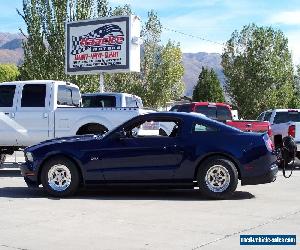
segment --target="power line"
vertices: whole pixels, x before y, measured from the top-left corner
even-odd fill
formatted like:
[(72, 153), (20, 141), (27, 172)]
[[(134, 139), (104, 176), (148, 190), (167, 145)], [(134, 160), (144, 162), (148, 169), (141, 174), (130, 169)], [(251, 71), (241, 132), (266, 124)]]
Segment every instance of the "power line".
[(176, 33), (186, 36), (202, 40), (202, 41), (206, 41), (212, 43), (220, 45), (225, 46), (225, 44), (213, 41), (202, 37), (193, 35), (186, 33), (176, 30), (165, 27), (162, 27), (163, 29)]

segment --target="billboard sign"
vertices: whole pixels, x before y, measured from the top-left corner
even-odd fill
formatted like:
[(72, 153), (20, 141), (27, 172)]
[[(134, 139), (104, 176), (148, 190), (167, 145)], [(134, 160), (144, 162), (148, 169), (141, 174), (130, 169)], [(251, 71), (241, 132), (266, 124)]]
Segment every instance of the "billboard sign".
[(92, 74), (104, 72), (140, 72), (140, 21), (138, 17), (132, 15), (130, 16), (122, 16), (89, 20), (70, 22), (66, 23), (66, 74)]

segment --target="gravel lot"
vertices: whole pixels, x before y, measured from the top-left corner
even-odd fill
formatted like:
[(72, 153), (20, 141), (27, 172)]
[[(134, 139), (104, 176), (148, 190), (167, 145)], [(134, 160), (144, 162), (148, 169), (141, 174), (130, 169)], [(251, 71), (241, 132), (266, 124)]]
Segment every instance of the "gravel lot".
[[(266, 246), (252, 247), (239, 245), (239, 234), (297, 234), (297, 245), (300, 246), (300, 170), (298, 169), (290, 179), (284, 179), (280, 172), (276, 182), (264, 185), (238, 187), (233, 199), (220, 201), (207, 200), (195, 190), (146, 190), (142, 191), (128, 190), (82, 190), (76, 196), (66, 199), (57, 199), (46, 196), (41, 189), (28, 189), (16, 169), (0, 169), (0, 249), (102, 249), (229, 249), (284, 249), (286, 246), (274, 247)], [(21, 161), (20, 155), (16, 156), (17, 161)]]

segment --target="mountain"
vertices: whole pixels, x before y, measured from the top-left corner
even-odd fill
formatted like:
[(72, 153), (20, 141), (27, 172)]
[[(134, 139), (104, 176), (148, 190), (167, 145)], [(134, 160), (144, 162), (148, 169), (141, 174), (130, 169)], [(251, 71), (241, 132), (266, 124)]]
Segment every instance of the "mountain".
[(22, 39), (23, 37), (23, 35), (19, 33), (12, 33), (4, 32), (0, 32), (0, 48), (6, 43), (11, 41), (15, 39)]
[(16, 34), (0, 32), (0, 63), (12, 63), (18, 65), (22, 64), (23, 60), (23, 55), (22, 42), (23, 38), (24, 38), (22, 34)]
[[(212, 53), (201, 52), (197, 53), (183, 53), (183, 63), (185, 70), (183, 80), (185, 84), (186, 88), (185, 95), (191, 96), (195, 85), (197, 83), (198, 77), (201, 71), (202, 66), (209, 68), (213, 68), (217, 74), (220, 81), (224, 85), (225, 79), (221, 65), (221, 56), (217, 53)], [(0, 32), (0, 63), (12, 63), (18, 65), (22, 64), (23, 60), (23, 56), (22, 41), (24, 38), (22, 34), (16, 34)]]
[(223, 85), (225, 81), (225, 77), (222, 70), (221, 61), (221, 55), (217, 53), (212, 53), (200, 52), (198, 53), (183, 53), (183, 63), (185, 71), (184, 74), (183, 80), (185, 84), (186, 88), (185, 94), (188, 96), (192, 96), (193, 89), (196, 84), (198, 80), (199, 75), (201, 71), (202, 66), (206, 68), (213, 68), (222, 84)]

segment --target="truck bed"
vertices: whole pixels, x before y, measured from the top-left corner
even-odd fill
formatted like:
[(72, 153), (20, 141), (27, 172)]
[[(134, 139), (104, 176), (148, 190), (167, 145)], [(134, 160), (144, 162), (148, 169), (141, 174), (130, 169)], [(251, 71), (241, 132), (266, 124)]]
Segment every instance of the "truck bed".
[(252, 132), (268, 132), (269, 136), (270, 134), (270, 123), (265, 121), (249, 120), (236, 120), (234, 121), (226, 121), (226, 123), (227, 125), (235, 127), (243, 131)]

